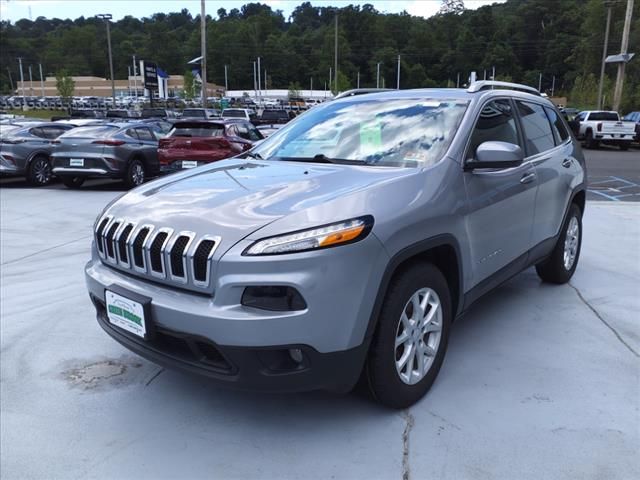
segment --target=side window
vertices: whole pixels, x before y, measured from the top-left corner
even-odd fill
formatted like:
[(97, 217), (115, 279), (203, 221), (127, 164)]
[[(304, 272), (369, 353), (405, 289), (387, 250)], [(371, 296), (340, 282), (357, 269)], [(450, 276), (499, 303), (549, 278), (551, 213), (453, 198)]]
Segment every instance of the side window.
[(252, 141), (256, 141), (260, 140), (264, 138), (260, 132), (252, 125), (248, 125), (250, 126), (247, 126), (248, 130), (248, 139)]
[(230, 136), (239, 136), (238, 132), (235, 125), (232, 125), (227, 127), (227, 135)]
[(68, 130), (63, 128), (57, 127), (42, 127), (46, 139), (54, 139), (61, 135), (67, 131)]
[(557, 145), (562, 143), (570, 136), (562, 120), (555, 110), (547, 107), (543, 107), (552, 125), (552, 129)]
[(133, 129), (129, 129), (124, 133), (130, 138), (138, 140), (139, 139), (137, 134), (135, 130)]
[(47, 138), (43, 129), (44, 128), (37, 127), (30, 129), (28, 132), (35, 136), (42, 138)]
[(151, 134), (150, 130), (146, 128), (137, 128), (136, 131), (137, 134), (139, 139), (145, 141), (155, 141), (155, 137)]
[(246, 125), (241, 124), (237, 124), (236, 127), (237, 135), (242, 138), (245, 139), (250, 140), (250, 134), (248, 129)]
[(537, 104), (517, 100), (516, 104), (522, 123), (524, 139), (527, 146), (528, 155), (534, 155), (545, 151), (555, 147), (555, 142), (549, 121), (542, 106)]
[(500, 141), (520, 145), (516, 123), (510, 101), (506, 99), (497, 99), (489, 102), (483, 107), (472, 134), (469, 150), (467, 156), (469, 158), (475, 158), (475, 153), (479, 145), (487, 141)]

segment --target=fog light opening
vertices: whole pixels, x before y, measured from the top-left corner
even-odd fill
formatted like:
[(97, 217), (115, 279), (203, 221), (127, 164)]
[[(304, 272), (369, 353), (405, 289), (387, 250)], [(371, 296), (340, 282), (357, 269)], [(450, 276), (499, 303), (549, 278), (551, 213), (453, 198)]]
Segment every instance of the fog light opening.
[(299, 364), (303, 363), (304, 357), (302, 351), (299, 349), (289, 349), (289, 355), (293, 361)]

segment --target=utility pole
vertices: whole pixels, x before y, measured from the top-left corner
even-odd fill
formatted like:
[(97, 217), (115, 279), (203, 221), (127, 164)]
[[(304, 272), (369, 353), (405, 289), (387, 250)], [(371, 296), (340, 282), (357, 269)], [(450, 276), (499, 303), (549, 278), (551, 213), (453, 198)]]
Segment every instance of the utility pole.
[[(332, 67), (330, 67), (329, 74), (329, 80), (328, 82), (329, 90), (331, 90), (331, 85), (333, 77), (332, 74)], [(337, 91), (336, 94), (337, 96)]]
[(311, 77), (310, 80), (310, 98), (313, 98), (313, 77)]
[(108, 53), (111, 82), (112, 92), (112, 97), (113, 107), (116, 107), (115, 82), (114, 77), (113, 64), (111, 44), (110, 29), (110, 21), (112, 18), (112, 14), (97, 14), (96, 17), (104, 20), (106, 24), (107, 35)]
[(133, 76), (134, 86), (136, 101), (137, 101), (138, 94), (137, 87), (137, 72), (136, 61), (136, 57), (137, 56), (133, 55)]
[(460, 72), (458, 72), (457, 75), (456, 88), (459, 88), (460, 86)]
[(132, 90), (131, 87), (131, 68), (132, 67), (128, 66), (128, 92), (130, 97), (131, 95)]
[[(627, 53), (632, 15), (634, 3), (634, 0), (627, 0), (627, 6), (625, 16), (625, 20), (621, 44), (621, 55), (626, 55)], [(614, 111), (619, 111), (622, 95), (626, 62), (620, 62), (618, 65), (618, 69), (614, 93), (613, 108)]]
[(257, 59), (257, 75), (258, 95), (258, 99), (260, 100), (262, 96), (261, 87), (261, 60), (259, 56)]
[(267, 85), (267, 71), (265, 67), (264, 74), (264, 84), (265, 96), (268, 94), (266, 93), (268, 88)]
[(554, 96), (555, 84), (555, 74), (552, 78), (551, 96), (552, 97)]
[(600, 75), (598, 90), (597, 105), (597, 109), (602, 109), (603, 102), (602, 101), (603, 86), (605, 70), (605, 60), (607, 55), (608, 47), (608, 43), (610, 28), (611, 16), (612, 8), (614, 4), (614, 0), (605, 0), (605, 6), (607, 9), (607, 15), (605, 31), (604, 43), (602, 59)]
[(224, 65), (225, 83), (225, 96), (228, 89), (228, 66), (226, 65)]
[(32, 67), (33, 66), (29, 65), (29, 69), (30, 87), (30, 96), (33, 96), (33, 86), (32, 71)]
[(358, 71), (357, 74), (357, 87), (359, 90), (360, 86), (360, 71)]
[(39, 68), (41, 85), (41, 89), (42, 97), (46, 96), (45, 95), (44, 84), (42, 68), (42, 64), (40, 62), (39, 64)]
[(542, 92), (541, 88), (542, 84), (542, 73), (540, 73), (539, 76), (539, 85), (538, 89), (541, 94)]
[(253, 74), (254, 92), (254, 99), (258, 100), (257, 99), (257, 89), (256, 70), (256, 63), (257, 62), (253, 61)]
[(201, 78), (202, 82), (201, 95), (202, 107), (205, 108), (207, 107), (207, 73), (206, 50), (206, 17), (205, 0), (201, 0), (201, 69)]
[(335, 20), (335, 54), (334, 63), (335, 83), (335, 91), (337, 96), (338, 90), (338, 14), (336, 9)]
[(22, 65), (22, 58), (18, 57), (19, 64), (20, 78), (22, 93), (22, 109), (24, 110), (26, 106), (25, 100), (24, 83), (24, 79)]
[(8, 66), (7, 69), (9, 77), (11, 88), (12, 93), (14, 93), (15, 90), (10, 68)]
[(399, 53), (397, 61), (397, 87), (396, 89), (400, 90), (400, 76), (401, 60), (401, 56)]
[(376, 84), (376, 88), (380, 88), (380, 68), (381, 62), (378, 62), (377, 65), (377, 69)]
[(495, 81), (495, 66), (493, 66), (492, 69), (492, 75), (491, 80)]

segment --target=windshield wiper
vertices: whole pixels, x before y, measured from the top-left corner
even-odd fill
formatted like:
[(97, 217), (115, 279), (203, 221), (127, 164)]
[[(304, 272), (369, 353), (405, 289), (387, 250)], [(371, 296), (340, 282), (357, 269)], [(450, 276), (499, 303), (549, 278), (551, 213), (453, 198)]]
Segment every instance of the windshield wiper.
[(280, 159), (287, 161), (311, 162), (316, 163), (343, 164), (355, 165), (359, 165), (366, 164), (366, 162), (362, 160), (341, 159), (328, 157), (321, 153), (316, 155), (313, 157), (284, 157)]
[(259, 153), (251, 152), (246, 152), (245, 154), (246, 156), (251, 158), (260, 160), (264, 160), (264, 159)]

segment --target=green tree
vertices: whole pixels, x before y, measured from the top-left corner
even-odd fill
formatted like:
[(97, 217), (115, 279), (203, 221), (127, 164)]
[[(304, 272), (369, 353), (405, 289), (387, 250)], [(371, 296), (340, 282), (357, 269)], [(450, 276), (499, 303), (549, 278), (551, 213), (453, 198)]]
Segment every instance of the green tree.
[(196, 80), (191, 70), (187, 70), (184, 74), (183, 79), (183, 92), (184, 98), (188, 100), (192, 100), (196, 96), (197, 92)]
[(75, 88), (75, 82), (71, 76), (69, 75), (68, 71), (63, 69), (57, 72), (56, 77), (56, 88), (60, 97), (62, 97), (64, 103), (69, 103), (69, 100), (73, 95)]
[(289, 99), (292, 100), (290, 99), (300, 98), (300, 92), (302, 88), (299, 82), (293, 82), (289, 84), (288, 95)]

